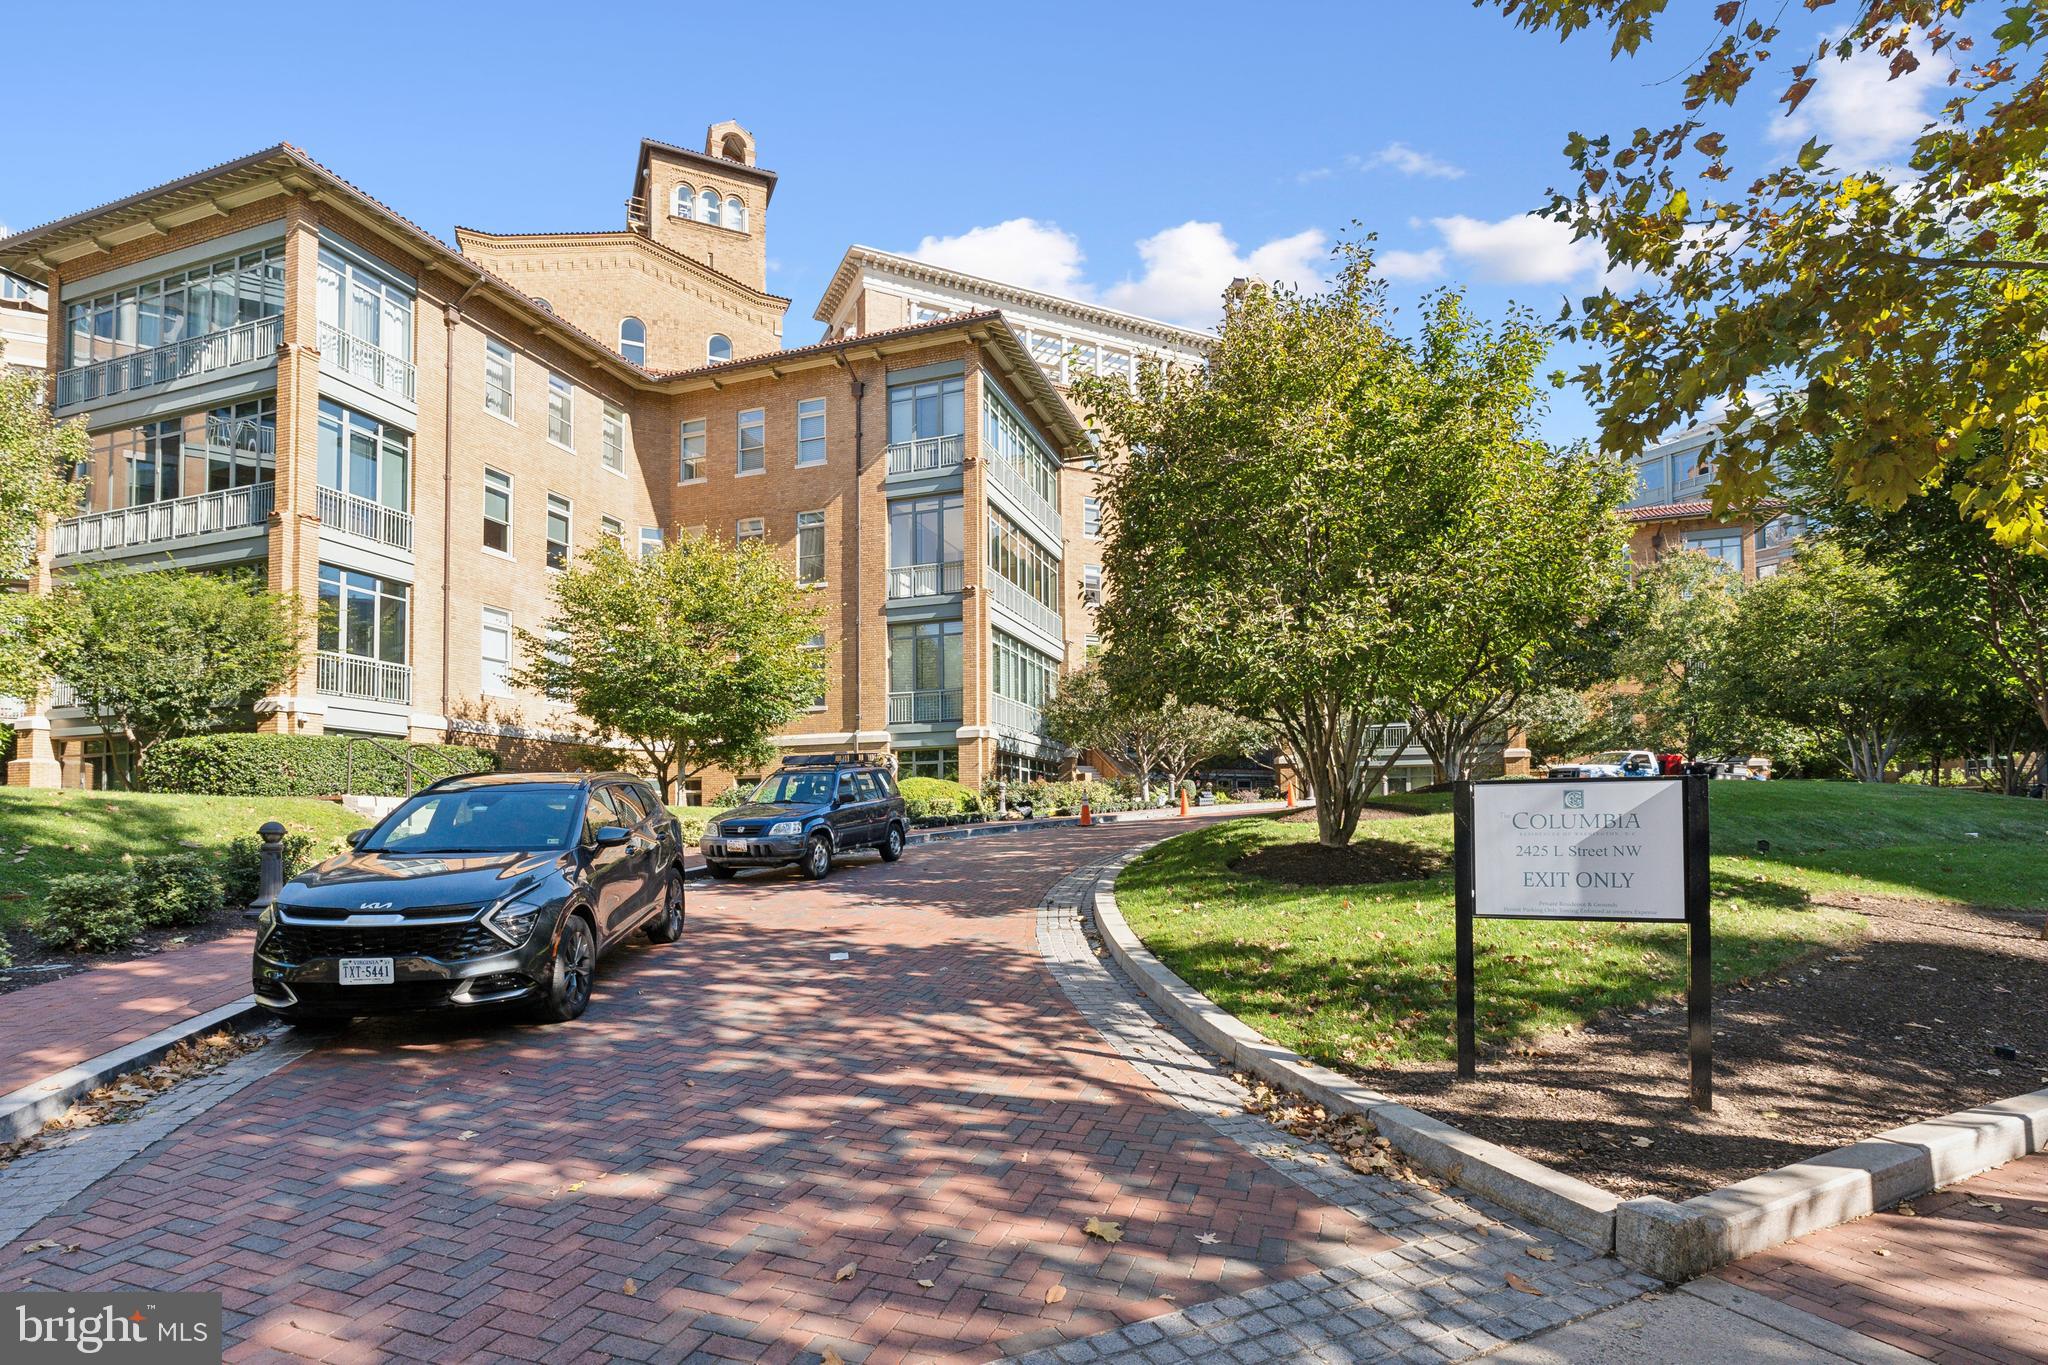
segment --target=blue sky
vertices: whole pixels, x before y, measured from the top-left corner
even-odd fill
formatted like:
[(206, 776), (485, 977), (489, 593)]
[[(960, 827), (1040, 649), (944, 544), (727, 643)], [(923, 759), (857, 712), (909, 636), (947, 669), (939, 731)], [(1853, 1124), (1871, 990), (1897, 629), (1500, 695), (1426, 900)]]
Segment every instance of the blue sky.
[[(456, 223), (504, 231), (617, 226), (642, 135), (699, 147), (708, 123), (734, 117), (756, 133), (763, 163), (782, 177), (769, 218), (770, 287), (792, 298), (786, 342), (816, 340), (812, 309), (845, 247), (854, 242), (929, 255), (959, 267), (1205, 326), (1231, 273), (1312, 277), (1341, 233), (1376, 231), (1403, 302), (1431, 285), (1464, 283), (1485, 312), (1520, 300), (1547, 317), (1600, 276), (1600, 260), (1525, 213), (1568, 178), (1560, 149), (1570, 130), (1625, 130), (1672, 114), (1677, 80), (1704, 45), (1706, 0), (1675, 0), (1685, 18), (1632, 61), (1610, 62), (1603, 41), (1532, 36), (1458, 0), (1392, 3), (961, 6), (501, 4), (487, 8), (367, 2), (346, 6), (37, 6), (11, 24), (10, 107), (30, 114), (0, 146), (0, 223), (28, 227), (287, 139), (445, 239)], [(1891, 154), (1932, 92), (1847, 77), (1819, 92), (1793, 128), (1770, 113), (1775, 87), (1721, 120), (1752, 165), (1809, 132), (1849, 138), (1875, 160)], [(1559, 440), (1590, 433), (1590, 416), (1571, 390), (1556, 395), (1545, 428)]]

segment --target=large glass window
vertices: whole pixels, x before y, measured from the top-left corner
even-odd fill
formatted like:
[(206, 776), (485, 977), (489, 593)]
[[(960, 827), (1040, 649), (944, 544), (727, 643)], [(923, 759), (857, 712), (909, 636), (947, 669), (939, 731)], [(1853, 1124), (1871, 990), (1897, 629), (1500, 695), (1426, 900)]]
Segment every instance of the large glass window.
[(318, 486), (344, 492), (402, 512), (409, 509), (410, 434), (324, 399), (319, 402), (318, 429)]
[(624, 411), (608, 401), (603, 404), (602, 459), (605, 468), (613, 472), (624, 473), (626, 418)]
[(413, 296), (409, 291), (333, 249), (322, 246), (318, 258), (318, 320), (348, 336), (406, 360), (412, 359)]
[(925, 777), (958, 781), (958, 747), (934, 748), (903, 749), (897, 753), (898, 777)]
[(1054, 691), (1058, 673), (1057, 661), (997, 629), (992, 632), (992, 690), (994, 694), (1035, 708), (1042, 708)]
[(573, 387), (565, 377), (550, 372), (548, 379), (548, 437), (550, 441), (565, 448), (573, 449)]
[(993, 385), (985, 385), (985, 453), (989, 458), (1003, 462), (1049, 505), (1058, 507), (1058, 481), (1060, 462), (1049, 452), (1031, 429), (995, 391)]
[(682, 421), (680, 429), (680, 443), (679, 482), (686, 483), (700, 481), (706, 477), (704, 462), (706, 450), (706, 424), (703, 418)]
[(800, 584), (822, 584), (825, 578), (825, 515), (823, 511), (799, 512), (797, 519), (797, 579)]
[(1688, 533), (1684, 538), (1685, 549), (1705, 554), (1720, 561), (1739, 574), (1743, 566), (1743, 535), (1739, 532), (1730, 530)]
[(961, 435), (964, 431), (964, 378), (955, 377), (890, 386), (889, 392), (889, 443), (893, 445), (929, 438)]
[(733, 348), (730, 339), (722, 334), (712, 334), (707, 340), (707, 360), (711, 363), (720, 363), (733, 359)]
[(510, 691), (509, 674), (511, 665), (513, 633), (510, 614), (502, 609), (483, 607), (481, 614), (480, 641), (481, 688), (485, 694), (508, 695)]
[(644, 365), (646, 361), (646, 347), (647, 335), (645, 323), (635, 317), (625, 317), (620, 323), (620, 352), (625, 359), (637, 365)]
[(324, 564), (319, 565), (319, 599), (317, 615), (318, 649), (323, 652), (402, 665), (407, 661), (407, 621), (409, 584)]
[(963, 639), (962, 622), (950, 621), (891, 624), (889, 632), (889, 676), (891, 694), (925, 694), (919, 701), (908, 707), (891, 706), (891, 719), (922, 721), (959, 720), (959, 693), (962, 687)]
[(707, 186), (700, 191), (698, 202), (698, 219), (710, 225), (721, 225), (723, 201), (717, 189)]
[(959, 563), (963, 558), (963, 498), (957, 495), (897, 500), (889, 503), (890, 553), (889, 565), (893, 569), (904, 569), (916, 565)]
[(129, 286), (89, 299), (66, 304), (66, 366), (80, 366), (113, 359), (234, 327), (242, 323), (280, 315), (284, 310), (284, 250), (281, 244), (242, 253)]
[(797, 466), (823, 464), (826, 459), (826, 400), (822, 398), (800, 400), (797, 407), (798, 421)]
[(487, 339), (485, 345), (485, 409), (510, 421), (514, 419), (514, 397), (515, 367), (513, 351), (508, 345), (495, 339)]
[(759, 473), (766, 469), (765, 411), (757, 408), (740, 412), (737, 421), (737, 473), (742, 474)]
[(569, 499), (549, 492), (546, 507), (546, 538), (545, 561), (550, 569), (565, 569), (570, 561), (571, 549), (572, 505)]
[(484, 473), (483, 518), (483, 545), (488, 549), (507, 554), (511, 554), (511, 534), (513, 481), (509, 474), (486, 467)]
[(1044, 606), (1057, 611), (1059, 607), (1060, 562), (1000, 511), (990, 508), (988, 525), (989, 567), (998, 575)]
[(1652, 504), (1664, 501), (1666, 492), (1666, 457), (1659, 456), (1636, 465), (1637, 487), (1632, 501), (1642, 504)]
[(89, 511), (103, 511), (274, 481), (275, 398), (267, 395), (198, 412), (94, 433), (90, 438), (88, 459), (80, 472)]

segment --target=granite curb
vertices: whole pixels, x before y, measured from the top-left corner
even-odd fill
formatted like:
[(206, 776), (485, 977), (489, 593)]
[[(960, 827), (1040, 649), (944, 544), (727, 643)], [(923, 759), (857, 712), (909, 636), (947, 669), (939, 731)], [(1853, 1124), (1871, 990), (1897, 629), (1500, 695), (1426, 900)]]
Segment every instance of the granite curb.
[(1682, 1202), (1652, 1197), (1627, 1200), (1442, 1122), (1281, 1047), (1207, 999), (1149, 952), (1117, 910), (1113, 882), (1135, 853), (1098, 878), (1091, 897), (1092, 918), (1106, 948), (1128, 975), (1165, 1013), (1231, 1064), (1338, 1112), (1363, 1115), (1418, 1167), (1514, 1210), (1532, 1221), (1671, 1283), (1686, 1282), (1729, 1262), (1865, 1215), (2048, 1147), (2048, 1088), (1898, 1128)]
[(109, 1080), (154, 1064), (181, 1041), (224, 1028), (238, 1030), (269, 1017), (252, 995), (185, 1019), (130, 1044), (101, 1054), (0, 1096), (0, 1143), (19, 1141), (39, 1131), (49, 1120), (63, 1113), (76, 1099)]

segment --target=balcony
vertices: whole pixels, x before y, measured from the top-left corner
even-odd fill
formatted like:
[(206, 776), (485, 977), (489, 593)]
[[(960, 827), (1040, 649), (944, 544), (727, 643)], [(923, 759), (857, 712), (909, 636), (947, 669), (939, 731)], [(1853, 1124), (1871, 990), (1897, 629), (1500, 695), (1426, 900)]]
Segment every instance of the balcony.
[(996, 600), (995, 604), (1050, 640), (1064, 643), (1060, 633), (1060, 614), (998, 573), (990, 573), (988, 581), (989, 587)]
[(326, 487), (316, 489), (316, 509), (322, 525), (344, 534), (407, 552), (413, 549), (413, 518), (408, 514), (362, 497)]
[(893, 567), (889, 570), (888, 599), (894, 601), (961, 593), (964, 581), (964, 561), (955, 560), (941, 562)]
[(52, 552), (57, 557), (88, 555), (155, 547), (172, 547), (176, 542), (201, 536), (265, 526), (273, 505), (274, 484), (267, 482), (104, 512), (90, 513), (57, 522), (52, 531)]
[(963, 458), (964, 438), (958, 435), (918, 439), (887, 446), (887, 474), (892, 477), (934, 473), (960, 467)]
[(393, 353), (350, 335), (332, 324), (323, 322), (317, 328), (323, 371), (339, 374), (410, 408), (416, 407), (416, 371), (413, 364)]
[(1034, 489), (1020, 471), (1003, 459), (995, 458), (984, 462), (994, 483), (1017, 509), (1051, 535), (1056, 545), (1062, 538), (1062, 518), (1056, 507)]
[(234, 327), (122, 357), (65, 369), (56, 375), (56, 406), (59, 410), (151, 391), (211, 373), (273, 360), (282, 338), (283, 317), (275, 316), (245, 322)]
[(1042, 711), (1038, 707), (996, 694), (992, 699), (992, 718), (998, 727), (1012, 732), (1019, 736), (1034, 739), (1045, 739), (1045, 724)]
[(409, 665), (392, 663), (329, 651), (319, 651), (316, 656), (316, 691), (321, 695), (400, 705), (410, 705), (412, 690), (412, 671)]
[(891, 692), (888, 698), (888, 724), (916, 724), (957, 723), (962, 717), (962, 690), (957, 688)]

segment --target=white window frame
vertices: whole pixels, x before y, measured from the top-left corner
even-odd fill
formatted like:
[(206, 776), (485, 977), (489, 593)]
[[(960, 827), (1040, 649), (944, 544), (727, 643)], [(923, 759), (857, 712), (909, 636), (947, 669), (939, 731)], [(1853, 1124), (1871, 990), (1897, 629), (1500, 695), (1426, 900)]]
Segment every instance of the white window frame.
[[(485, 605), (481, 610), (479, 649), (480, 667), (480, 690), (485, 696), (514, 696), (509, 683), (514, 639), (511, 612)], [(503, 638), (505, 656), (500, 660), (493, 660), (488, 649), (495, 632)]]
[(493, 487), (493, 475), (502, 480), (506, 503), (505, 531), (506, 549), (497, 549), (480, 540), (479, 547), (484, 553), (510, 560), (515, 559), (514, 551), (516, 519), (516, 481), (513, 474), (485, 465), (483, 480), (485, 499), (483, 505), (483, 523), (490, 524), (488, 513), (488, 496)]
[[(714, 333), (707, 338), (706, 347), (706, 359), (709, 364), (729, 363), (734, 357), (732, 342), (726, 334)], [(726, 353), (722, 356), (715, 354), (712, 343), (723, 342)]]
[(735, 194), (728, 194), (725, 199), (724, 208), (724, 218), (721, 224), (729, 230), (744, 234), (748, 231), (748, 211), (745, 202)]
[(606, 471), (624, 478), (627, 435), (627, 416), (624, 410), (607, 400), (602, 400), (601, 464)]
[(679, 485), (704, 483), (707, 479), (705, 468), (707, 433), (706, 418), (693, 418), (680, 423), (678, 444), (679, 462)]
[[(564, 495), (550, 491), (546, 496), (544, 528), (544, 563), (552, 572), (563, 572), (573, 563), (574, 553), (573, 527), (574, 501)], [(557, 565), (547, 562), (553, 547), (557, 542), (552, 537), (550, 524), (559, 506), (565, 525), (565, 539), (560, 542), (563, 547), (562, 565)]]
[[(827, 463), (827, 403), (824, 397), (799, 399), (796, 407), (797, 421), (796, 467), (817, 467)], [(814, 419), (817, 425), (816, 436), (805, 436), (805, 424)], [(815, 458), (806, 458), (806, 446), (815, 446)]]
[(652, 554), (659, 553), (665, 545), (665, 539), (661, 528), (657, 526), (642, 526), (639, 530), (639, 557), (644, 560)]
[[(647, 351), (647, 327), (645, 321), (635, 316), (629, 315), (621, 318), (619, 329), (619, 350), (621, 355), (630, 362), (645, 367)], [(636, 342), (629, 342), (625, 334), (628, 323), (637, 325), (640, 330), (640, 339)], [(626, 351), (629, 346), (637, 348), (640, 354), (637, 360)]]
[[(1084, 496), (1082, 524), (1084, 538), (1091, 540), (1101, 540), (1101, 501), (1098, 497)], [(1091, 519), (1093, 523), (1093, 530), (1089, 529)]]
[[(516, 426), (516, 353), (510, 345), (494, 337), (485, 337), (483, 393), (483, 409), (491, 415)], [(502, 413), (493, 405), (492, 398), (495, 387), (492, 378), (492, 365), (494, 360), (503, 361), (505, 381), (502, 387), (504, 407)]]
[[(766, 473), (767, 455), (765, 408), (752, 408), (737, 413), (735, 459), (736, 477), (754, 476)], [(746, 434), (751, 428), (760, 434), (757, 449), (758, 464), (750, 469), (745, 463), (747, 453)]]
[(626, 544), (623, 524), (618, 518), (607, 515), (600, 518), (600, 535), (611, 539), (623, 548)]
[[(574, 452), (574, 385), (566, 376), (550, 371), (548, 375), (548, 441), (559, 448)], [(558, 439), (556, 435), (558, 402), (560, 423), (567, 439)]]
[(735, 544), (742, 544), (758, 541), (766, 541), (765, 518), (759, 517), (738, 518), (735, 523)]
[[(825, 513), (821, 510), (801, 512), (797, 513), (796, 568), (797, 581), (800, 586), (821, 587), (826, 583), (825, 566), (826, 555), (825, 536)], [(817, 546), (815, 575), (807, 577), (805, 570), (805, 534), (810, 531), (816, 531)]]
[(687, 183), (680, 182), (671, 190), (670, 207), (670, 217), (694, 221), (696, 217), (695, 210), (696, 189)]

